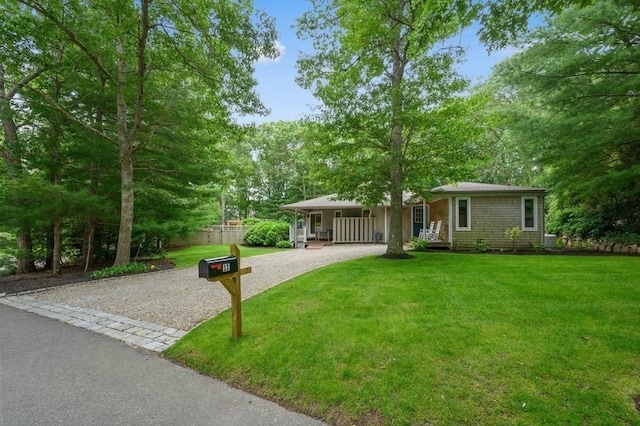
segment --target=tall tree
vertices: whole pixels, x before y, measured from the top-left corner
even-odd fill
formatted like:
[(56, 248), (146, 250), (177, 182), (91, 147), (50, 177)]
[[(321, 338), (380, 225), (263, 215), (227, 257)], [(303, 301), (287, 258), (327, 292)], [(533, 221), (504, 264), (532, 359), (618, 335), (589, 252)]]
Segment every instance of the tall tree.
[(323, 120), (331, 126), (333, 137), (341, 142), (337, 148), (343, 155), (335, 160), (341, 194), (373, 206), (390, 196), (390, 235), (386, 257), (403, 257), (402, 220), (403, 192), (407, 190), (426, 195), (427, 189), (443, 179), (455, 180), (465, 176), (465, 160), (474, 154), (473, 136), (462, 131), (468, 117), (461, 111), (468, 110), (463, 101), (453, 96), (466, 88), (466, 82), (453, 70), (462, 50), (454, 45), (438, 45), (470, 23), (475, 10), (463, 1), (430, 2), (370, 0), (365, 2), (353, 0), (325, 1), (313, 1), (314, 9), (303, 16), (299, 23), (299, 35), (313, 38), (316, 54), (301, 57), (299, 63), (300, 83), (313, 91), (323, 102)]
[[(47, 48), (46, 35), (51, 33), (41, 19), (36, 19), (24, 8), (14, 2), (3, 2), (0, 6), (0, 58), (0, 117), (3, 131), (0, 140), (0, 157), (5, 163), (7, 178), (15, 183), (24, 177), (25, 172), (23, 163), (25, 148), (19, 130), (23, 123), (21, 121), (24, 116), (24, 107), (19, 100), (20, 94), (24, 91), (26, 86), (34, 82), (46, 71), (56, 66), (58, 61), (54, 51)], [(16, 235), (17, 253), (18, 260), (17, 273), (29, 272), (35, 269), (31, 251), (31, 222), (24, 216), (15, 216), (10, 222)], [(17, 195), (7, 202), (18, 209), (21, 201)]]
[(599, 236), (611, 232), (640, 232), (640, 214), (637, 207), (640, 202), (640, 52), (640, 8), (635, 2), (608, 0), (583, 9), (571, 8), (556, 17), (522, 41), (522, 52), (500, 65), (497, 79), (503, 83), (504, 91), (517, 100), (518, 106), (510, 127), (522, 145), (535, 147), (539, 165), (546, 170), (547, 183), (554, 191), (561, 208), (567, 209), (564, 221), (573, 221), (573, 232)]
[(79, 0), (69, 2), (20, 0), (26, 5), (57, 27), (70, 43), (92, 62), (95, 73), (106, 85), (104, 92), (115, 102), (115, 110), (107, 126), (98, 128), (83, 116), (78, 116), (48, 96), (46, 100), (73, 120), (117, 146), (121, 181), (120, 223), (115, 265), (129, 263), (134, 219), (134, 164), (137, 155), (155, 141), (160, 130), (179, 126), (173, 113), (179, 85), (184, 92), (201, 92), (205, 101), (198, 113), (223, 126), (227, 125), (233, 112), (246, 113), (263, 111), (254, 91), (253, 64), (262, 55), (273, 56), (275, 33), (272, 20), (264, 14), (254, 15), (251, 1), (166, 1), (156, 0), (126, 1), (105, 0), (88, 2)]

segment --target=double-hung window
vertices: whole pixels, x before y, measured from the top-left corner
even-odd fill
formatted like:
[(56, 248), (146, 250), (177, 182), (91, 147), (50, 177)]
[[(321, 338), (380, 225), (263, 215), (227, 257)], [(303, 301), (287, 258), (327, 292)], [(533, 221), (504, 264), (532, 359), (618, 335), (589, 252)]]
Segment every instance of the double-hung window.
[(457, 197), (456, 200), (456, 230), (461, 231), (466, 231), (471, 230), (471, 201), (469, 197)]
[(526, 197), (522, 197), (522, 230), (527, 231), (538, 231), (538, 218), (537, 197), (528, 197), (524, 196)]

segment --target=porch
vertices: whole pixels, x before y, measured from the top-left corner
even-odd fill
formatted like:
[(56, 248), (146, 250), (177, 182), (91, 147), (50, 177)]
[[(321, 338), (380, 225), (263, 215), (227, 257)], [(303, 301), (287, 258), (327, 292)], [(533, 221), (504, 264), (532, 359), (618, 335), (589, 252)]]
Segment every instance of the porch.
[(326, 228), (317, 226), (313, 226), (316, 222), (311, 221), (312, 226), (301, 225), (290, 225), (290, 240), (295, 248), (305, 247), (310, 242), (324, 242), (332, 244), (367, 243), (382, 242), (384, 236), (375, 230), (375, 218), (371, 217), (332, 217), (332, 228)]

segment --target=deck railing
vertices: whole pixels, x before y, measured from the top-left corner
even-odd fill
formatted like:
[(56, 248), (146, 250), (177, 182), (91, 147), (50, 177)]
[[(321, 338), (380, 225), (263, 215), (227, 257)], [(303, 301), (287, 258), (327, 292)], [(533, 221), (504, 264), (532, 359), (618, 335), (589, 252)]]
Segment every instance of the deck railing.
[(307, 230), (306, 226), (299, 228), (293, 225), (290, 225), (289, 234), (289, 239), (292, 243), (294, 248), (304, 248), (307, 241), (307, 233), (306, 235)]
[(333, 243), (374, 243), (374, 222), (373, 218), (351, 217), (333, 218)]

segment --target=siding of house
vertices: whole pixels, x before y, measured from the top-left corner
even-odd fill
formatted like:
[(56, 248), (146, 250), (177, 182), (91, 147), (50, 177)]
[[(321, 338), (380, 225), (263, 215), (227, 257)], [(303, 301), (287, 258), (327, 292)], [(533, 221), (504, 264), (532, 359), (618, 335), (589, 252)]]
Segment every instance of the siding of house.
[[(510, 249), (514, 246), (504, 235), (506, 229), (518, 226), (522, 229), (522, 194), (510, 196), (470, 196), (471, 202), (471, 231), (456, 231), (456, 214), (455, 209), (456, 197), (451, 197), (454, 208), (453, 221), (453, 249), (465, 250), (474, 248), (476, 240), (483, 239), (489, 247)], [(531, 248), (531, 243), (543, 243), (544, 231), (544, 223), (543, 200), (540, 195), (532, 195), (537, 197), (537, 231), (523, 231), (516, 246), (518, 248)]]
[(412, 228), (413, 226), (412, 221), (412, 217), (411, 208), (403, 208), (402, 213), (402, 239), (405, 243), (409, 241), (412, 234)]
[[(437, 224), (438, 221), (442, 221), (441, 229), (439, 236), (439, 240), (444, 241), (448, 241), (448, 217), (449, 213), (448, 206), (448, 201), (446, 198), (438, 200), (429, 203), (429, 222), (433, 221)], [(426, 223), (426, 227), (428, 227), (430, 223)], [(435, 223), (434, 228), (435, 230)]]

